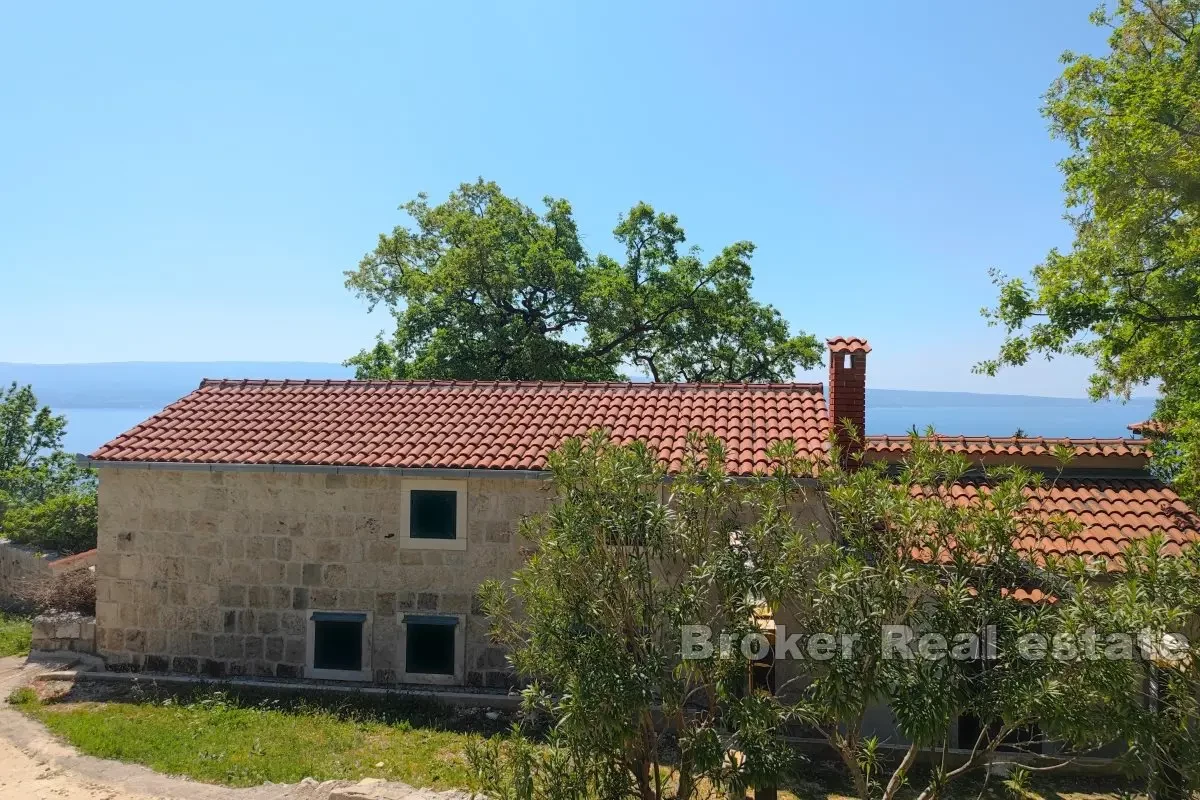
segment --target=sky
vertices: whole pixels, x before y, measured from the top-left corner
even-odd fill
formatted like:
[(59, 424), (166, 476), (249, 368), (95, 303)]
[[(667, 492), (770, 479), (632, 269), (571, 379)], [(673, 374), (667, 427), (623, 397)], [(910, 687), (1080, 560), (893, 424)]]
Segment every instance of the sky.
[(285, 4), (8, 4), (0, 18), (0, 361), (58, 363), (142, 360), (342, 360), (370, 343), (391, 318), (368, 309), (343, 287), (343, 277), (383, 232), (405, 221), (397, 207), (423, 190), (439, 201), (460, 183), (484, 176), (536, 208), (546, 194), (570, 200), (590, 251), (619, 254), (610, 234), (619, 214), (640, 200), (677, 215), (694, 243), (710, 256), (737, 239), (755, 242), (755, 295), (780, 309), (794, 328), (821, 336), (856, 335), (871, 339), (868, 382), (875, 387), (1083, 396), (1089, 364), (1075, 360), (1044, 361), (991, 378), (971, 374), (971, 364), (994, 354), (1001, 337), (978, 313), (996, 299), (988, 268), (1023, 275), (1053, 247), (1069, 247), (1057, 162), (1065, 153), (1039, 114), (1040, 97), (1060, 71), (1062, 50), (1103, 51), (1104, 34), (1086, 21), (1095, 0), (1009, 3), (693, 2)]

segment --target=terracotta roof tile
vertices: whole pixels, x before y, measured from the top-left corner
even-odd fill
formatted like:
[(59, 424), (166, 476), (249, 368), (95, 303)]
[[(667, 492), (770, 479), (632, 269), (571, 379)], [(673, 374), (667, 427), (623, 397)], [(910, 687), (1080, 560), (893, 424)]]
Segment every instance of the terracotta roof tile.
[[(1026, 535), (1020, 542), (1021, 547), (1033, 553), (1055, 553), (1115, 557), (1126, 543), (1158, 533), (1164, 535), (1168, 551), (1177, 554), (1183, 546), (1200, 540), (1200, 516), (1188, 508), (1170, 487), (1152, 478), (1111, 478), (1099, 476), (1061, 477), (1046, 487), (1026, 489), (1030, 508), (1046, 518), (1056, 514), (1065, 514), (1081, 523), (1083, 529), (1068, 538)], [(988, 490), (983, 479), (966, 479), (951, 487), (951, 496), (954, 502), (964, 505)]]
[(412, 381), (321, 381), (205, 380), (198, 389), (94, 452), (93, 460), (207, 463), (294, 464), (419, 468), (506, 469), (536, 470), (544, 467), (546, 456), (567, 438), (605, 427), (620, 442), (649, 437), (662, 460), (678, 470), (685, 438), (691, 430), (720, 435), (728, 448), (728, 470), (744, 475), (767, 466), (766, 449), (775, 440), (794, 439), (801, 455), (814, 456), (824, 452), (829, 424), (820, 384), (687, 384)]
[[(1147, 441), (1143, 439), (1119, 438), (1060, 438), (1028, 437), (1019, 439), (1011, 437), (978, 437), (937, 435), (931, 440), (938, 446), (948, 451), (969, 455), (1053, 456), (1059, 445), (1070, 446), (1075, 456), (1135, 456), (1148, 458)], [(867, 436), (865, 449), (872, 453), (903, 455), (911, 452), (911, 438), (907, 435)]]
[(858, 352), (869, 353), (871, 348), (867, 340), (855, 337), (836, 337), (827, 339), (828, 350), (833, 353), (856, 353)]

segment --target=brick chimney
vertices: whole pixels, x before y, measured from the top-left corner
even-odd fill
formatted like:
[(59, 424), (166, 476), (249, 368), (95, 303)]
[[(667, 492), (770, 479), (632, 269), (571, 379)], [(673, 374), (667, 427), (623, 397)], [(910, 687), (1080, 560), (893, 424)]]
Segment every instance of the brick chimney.
[(852, 441), (846, 426), (847, 420), (855, 429), (858, 437), (865, 437), (865, 382), (866, 358), (871, 349), (866, 340), (852, 337), (838, 337), (826, 340), (829, 351), (828, 410), (837, 443), (842, 454), (843, 466), (849, 467), (857, 463), (851, 456), (853, 452), (861, 452), (862, 443)]

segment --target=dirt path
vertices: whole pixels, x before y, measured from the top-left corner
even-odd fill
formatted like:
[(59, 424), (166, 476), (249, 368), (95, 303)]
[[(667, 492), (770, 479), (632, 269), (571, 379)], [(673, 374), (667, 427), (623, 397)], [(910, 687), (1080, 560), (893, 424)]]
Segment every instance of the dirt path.
[(366, 781), (357, 784), (345, 781), (316, 782), (310, 779), (295, 785), (271, 785), (242, 789), (215, 786), (160, 774), (141, 766), (86, 756), (54, 738), (39, 724), (7, 706), (6, 700), (12, 689), (32, 680), (45, 666), (28, 664), (19, 658), (1, 658), (0, 663), (0, 800), (375, 800), (460, 800), (465, 794), (452, 792), (440, 793), (415, 789), (404, 784)]

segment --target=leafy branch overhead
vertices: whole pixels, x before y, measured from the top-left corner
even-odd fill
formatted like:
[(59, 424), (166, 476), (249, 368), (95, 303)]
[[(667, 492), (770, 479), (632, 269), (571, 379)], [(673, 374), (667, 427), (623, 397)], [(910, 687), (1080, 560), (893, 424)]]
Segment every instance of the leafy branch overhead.
[(1000, 293), (997, 306), (984, 312), (991, 322), (1004, 328), (1007, 336), (997, 357), (979, 365), (978, 370), (992, 374), (1005, 365), (1021, 365), (1035, 355), (1079, 354), (1093, 360), (1092, 395), (1126, 395), (1137, 385), (1160, 380), (1163, 398), (1155, 415), (1177, 434), (1175, 445), (1159, 449), (1160, 461), (1175, 478), (1182, 493), (1195, 495), (1200, 459), (1200, 29), (1200, 0), (1120, 0), (1112, 12), (1095, 11), (1092, 22), (1111, 29), (1107, 55), (1064, 54), (1065, 69), (1046, 96), (1043, 111), (1054, 135), (1071, 149), (1060, 165), (1074, 241), (1069, 253), (1054, 249), (1032, 272), (1032, 280), (992, 273)]
[(370, 304), (387, 306), (396, 321), (395, 333), (349, 359), (359, 377), (562, 380), (617, 380), (629, 368), (661, 381), (779, 381), (820, 362), (821, 348), (815, 336), (792, 333), (778, 310), (751, 297), (753, 243), (737, 241), (706, 262), (696, 247), (689, 248), (678, 219), (640, 202), (621, 218), (613, 233), (623, 252), (621, 258), (600, 254), (593, 257), (584, 249), (569, 202), (547, 196), (542, 214), (503, 193), (495, 182), (464, 184), (443, 203), (431, 207), (424, 193), (402, 207), (413, 222), (382, 235), (355, 271), (347, 272), (346, 286)]

